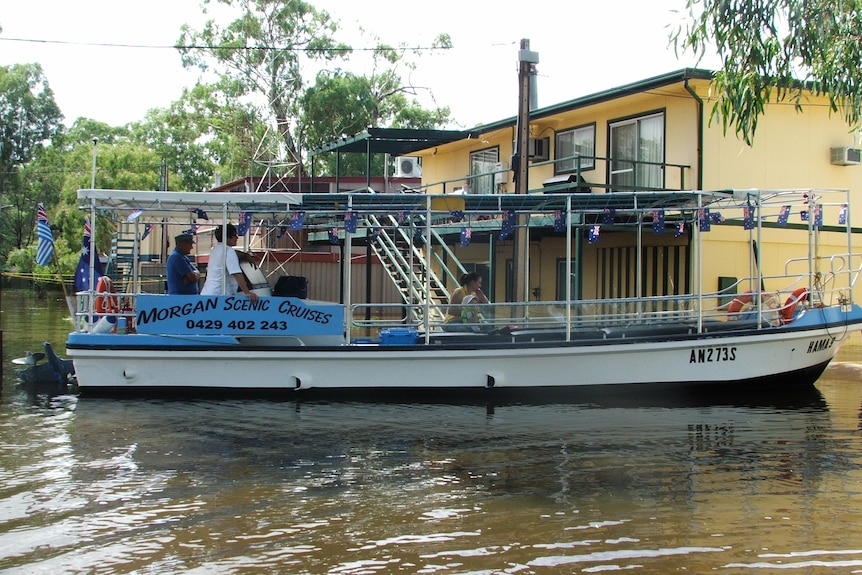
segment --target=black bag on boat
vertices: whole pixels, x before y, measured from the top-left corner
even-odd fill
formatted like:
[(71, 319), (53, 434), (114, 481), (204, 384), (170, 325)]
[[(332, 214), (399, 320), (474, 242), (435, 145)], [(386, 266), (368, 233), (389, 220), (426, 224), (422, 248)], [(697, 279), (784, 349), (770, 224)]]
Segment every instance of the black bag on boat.
[(282, 276), (277, 281), (272, 295), (279, 297), (294, 297), (304, 299), (308, 298), (307, 291), (307, 278), (303, 276)]

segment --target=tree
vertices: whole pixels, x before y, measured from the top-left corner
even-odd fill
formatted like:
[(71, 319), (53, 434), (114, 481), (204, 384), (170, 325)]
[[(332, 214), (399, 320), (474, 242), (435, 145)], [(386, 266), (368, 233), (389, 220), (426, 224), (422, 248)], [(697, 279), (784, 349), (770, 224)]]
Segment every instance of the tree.
[(43, 148), (62, 128), (62, 115), (55, 101), (51, 90), (39, 64), (18, 64), (0, 68), (0, 202), (3, 206), (0, 216), (0, 254), (4, 255), (13, 247), (20, 248), (30, 242), (34, 228), (36, 204), (39, 200), (37, 187), (32, 186), (20, 176), (20, 169), (36, 157)]
[[(406, 57), (411, 54), (417, 57), (420, 52), (402, 47), (396, 48), (379, 43), (374, 49), (369, 74), (360, 76), (343, 70), (322, 71), (317, 76), (315, 85), (306, 90), (302, 100), (302, 141), (304, 146), (312, 148), (359, 133), (368, 127), (381, 127), (427, 129), (437, 128), (448, 123), (450, 112), (449, 107), (425, 108), (416, 99), (420, 90), (431, 90), (413, 85), (409, 78), (409, 72), (415, 69), (416, 63)], [(366, 170), (366, 159), (348, 157), (341, 160), (340, 168), (342, 173), (363, 174)], [(335, 158), (322, 158), (318, 167), (325, 173), (335, 173)], [(441, 34), (434, 42), (432, 48), (450, 48), (452, 43), (448, 35)], [(382, 158), (375, 158), (372, 164), (372, 173), (382, 173)], [(401, 66), (408, 71), (408, 80), (404, 80), (400, 72)]]
[(671, 40), (677, 49), (691, 49), (701, 57), (713, 44), (722, 60), (722, 68), (716, 75), (714, 83), (717, 99), (711, 115), (721, 119), (725, 131), (732, 126), (737, 135), (750, 145), (766, 103), (772, 101), (792, 101), (798, 110), (802, 110), (805, 90), (828, 97), (832, 112), (842, 113), (847, 124), (856, 128), (862, 114), (862, 42), (862, 0), (687, 0), (686, 5), (690, 21), (672, 32)]
[(221, 26), (213, 20), (207, 21), (202, 30), (196, 31), (185, 25), (178, 43), (185, 67), (197, 66), (206, 71), (211, 59), (225, 69), (224, 75), (235, 81), (238, 92), (232, 96), (264, 95), (290, 159), (298, 164), (299, 159), (292, 131), (297, 113), (298, 98), (303, 89), (302, 70), (304, 63), (318, 59), (331, 60), (349, 52), (349, 47), (334, 40), (332, 35), (336, 30), (336, 25), (327, 12), (317, 10), (310, 4), (301, 0), (203, 0), (204, 8), (213, 3), (239, 7), (240, 16), (226, 26)]
[(252, 161), (266, 126), (252, 105), (243, 105), (225, 95), (232, 92), (231, 80), (225, 78), (216, 84), (198, 84), (190, 89), (184, 89), (181, 98), (171, 104), (169, 108), (150, 110), (143, 121), (131, 125), (133, 140), (154, 150), (177, 177), (170, 179), (168, 188), (195, 191), (204, 190), (212, 187), (217, 170), (229, 177), (233, 175), (255, 175), (255, 166)]

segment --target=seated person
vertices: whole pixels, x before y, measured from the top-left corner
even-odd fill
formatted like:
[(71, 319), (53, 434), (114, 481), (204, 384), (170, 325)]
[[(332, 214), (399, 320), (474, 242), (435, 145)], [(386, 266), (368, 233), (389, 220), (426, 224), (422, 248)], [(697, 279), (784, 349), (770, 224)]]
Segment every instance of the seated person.
[(461, 323), (461, 305), (467, 296), (471, 296), (475, 297), (477, 303), (487, 304), (489, 301), (482, 291), (481, 286), (482, 282), (482, 278), (476, 271), (463, 274), (460, 279), (460, 286), (451, 294), (446, 314), (446, 323)]
[(168, 258), (166, 268), (168, 294), (197, 295), (199, 291), (198, 284), (200, 277), (200, 273), (189, 258), (194, 242), (192, 235), (183, 233), (175, 237), (175, 248)]

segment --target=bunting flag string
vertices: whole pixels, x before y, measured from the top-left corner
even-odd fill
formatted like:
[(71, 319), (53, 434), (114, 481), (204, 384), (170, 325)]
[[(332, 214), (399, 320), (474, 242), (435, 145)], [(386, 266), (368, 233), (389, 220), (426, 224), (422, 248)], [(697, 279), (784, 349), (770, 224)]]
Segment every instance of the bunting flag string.
[(41, 266), (47, 266), (51, 261), (54, 251), (54, 245), (52, 232), (49, 225), (46, 211), (43, 204), (39, 203), (37, 206), (37, 233), (38, 239), (36, 259), (36, 263)]

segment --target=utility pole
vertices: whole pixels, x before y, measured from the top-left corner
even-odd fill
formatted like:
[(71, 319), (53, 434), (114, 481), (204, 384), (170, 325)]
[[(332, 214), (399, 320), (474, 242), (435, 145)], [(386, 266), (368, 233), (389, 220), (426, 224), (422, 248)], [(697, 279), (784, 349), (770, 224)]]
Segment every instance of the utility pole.
[[(522, 39), (520, 43), (519, 58), (519, 98), (515, 150), (512, 160), (512, 168), (514, 172), (515, 194), (527, 194), (529, 190), (528, 173), (529, 166), (530, 106), (530, 88), (531, 78), (535, 73), (535, 66), (539, 60), (538, 53), (530, 50), (530, 39)], [(529, 270), (528, 265), (529, 244), (528, 229), (528, 215), (518, 215), (514, 237), (513, 278), (515, 290), (515, 301), (520, 303), (528, 301)]]

